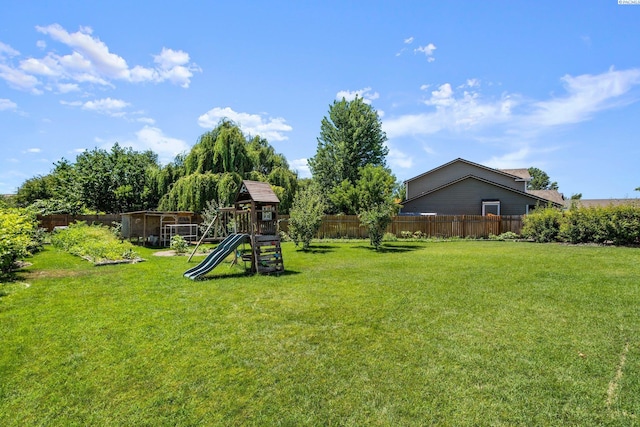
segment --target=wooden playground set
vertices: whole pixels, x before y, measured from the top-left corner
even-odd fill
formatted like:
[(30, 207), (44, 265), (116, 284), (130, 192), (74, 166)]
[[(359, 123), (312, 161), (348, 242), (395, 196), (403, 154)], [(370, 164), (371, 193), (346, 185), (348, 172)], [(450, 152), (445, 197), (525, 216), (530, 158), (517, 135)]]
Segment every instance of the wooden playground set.
[(211, 271), (230, 255), (235, 254), (235, 263), (239, 260), (249, 265), (248, 269), (253, 273), (270, 274), (284, 272), (284, 266), (281, 247), (281, 242), (278, 230), (278, 205), (280, 201), (268, 183), (244, 180), (235, 198), (234, 206), (219, 209), (217, 214), (209, 224), (207, 229), (198, 242), (189, 259), (190, 260), (200, 245), (213, 228), (213, 234), (218, 240), (222, 240), (214, 250), (201, 262), (196, 266), (186, 271), (183, 276), (193, 279), (199, 278)]

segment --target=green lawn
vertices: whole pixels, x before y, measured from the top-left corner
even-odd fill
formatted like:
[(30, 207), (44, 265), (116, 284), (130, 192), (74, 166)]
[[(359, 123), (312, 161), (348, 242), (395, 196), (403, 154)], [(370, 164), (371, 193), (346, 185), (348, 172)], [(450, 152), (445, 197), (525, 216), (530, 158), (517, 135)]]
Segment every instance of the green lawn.
[(49, 248), (36, 256), (14, 283), (0, 285), (0, 426), (55, 425), (66, 426), (299, 425), (509, 425), (640, 425), (640, 249), (480, 241), (421, 242), (387, 242), (381, 252), (372, 251), (366, 242), (316, 243), (309, 254), (297, 251), (291, 243), (283, 244), (286, 273), (278, 277), (244, 276), (238, 268), (221, 265), (203, 281), (192, 282), (181, 275), (190, 266), (184, 257), (154, 257), (149, 249), (138, 250), (148, 261), (141, 264), (94, 267), (85, 261)]

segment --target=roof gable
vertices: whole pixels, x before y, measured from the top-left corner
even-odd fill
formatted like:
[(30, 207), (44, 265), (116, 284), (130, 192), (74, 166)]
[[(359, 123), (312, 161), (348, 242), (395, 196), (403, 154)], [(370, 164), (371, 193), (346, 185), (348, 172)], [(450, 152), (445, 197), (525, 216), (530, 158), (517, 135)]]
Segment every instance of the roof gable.
[(409, 202), (442, 190), (448, 187), (466, 180), (469, 179), (473, 179), (520, 195), (525, 196), (542, 203), (546, 204), (550, 202), (560, 207), (563, 203), (541, 197), (535, 194), (527, 192), (519, 191), (513, 188), (473, 175), (468, 175), (447, 183), (431, 190), (406, 200), (403, 202)]
[(238, 203), (252, 201), (260, 203), (272, 203), (276, 204), (280, 202), (277, 196), (273, 191), (269, 183), (255, 181), (243, 180), (239, 190), (236, 196), (235, 202)]
[(460, 162), (488, 171), (502, 175), (516, 178), (520, 179), (524, 179), (524, 177), (510, 172), (519, 171), (523, 171), (520, 169), (511, 169), (501, 170), (492, 168), (476, 163), (461, 158), (457, 158), (449, 162), (416, 176), (405, 181), (404, 180), (405, 184), (418, 179), (424, 177), (437, 171), (448, 167), (456, 163)]

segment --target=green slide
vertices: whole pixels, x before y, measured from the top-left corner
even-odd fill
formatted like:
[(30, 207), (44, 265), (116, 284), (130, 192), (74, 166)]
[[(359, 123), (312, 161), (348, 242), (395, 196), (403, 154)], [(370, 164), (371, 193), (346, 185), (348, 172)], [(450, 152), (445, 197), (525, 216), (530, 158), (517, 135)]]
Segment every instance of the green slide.
[(184, 276), (194, 280), (211, 271), (217, 266), (240, 245), (250, 241), (250, 236), (247, 234), (231, 234), (220, 243), (201, 263), (185, 272)]

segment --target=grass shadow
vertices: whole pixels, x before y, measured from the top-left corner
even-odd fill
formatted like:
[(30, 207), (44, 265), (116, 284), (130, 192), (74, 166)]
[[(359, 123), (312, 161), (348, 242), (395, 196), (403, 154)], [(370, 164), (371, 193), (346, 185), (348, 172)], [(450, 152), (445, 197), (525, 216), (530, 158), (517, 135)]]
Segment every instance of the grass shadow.
[[(232, 271), (225, 273), (221, 273), (214, 275), (208, 275), (194, 280), (194, 282), (205, 281), (212, 281), (220, 279), (238, 278), (249, 277), (260, 275), (257, 273), (252, 273), (249, 271), (245, 272), (239, 271)], [(299, 271), (291, 270), (285, 270), (285, 271), (278, 273), (265, 274), (264, 276), (275, 276), (273, 277), (296, 275), (301, 273)]]
[(415, 251), (421, 249), (421, 247), (412, 245), (407, 245), (403, 244), (395, 245), (382, 244), (377, 250), (374, 246), (369, 245), (365, 246), (365, 245), (356, 246), (356, 248), (361, 249), (365, 249), (371, 252), (386, 253), (399, 253)]
[(325, 245), (311, 245), (306, 251), (301, 248), (297, 248), (297, 251), (302, 253), (319, 254), (324, 254), (333, 252), (336, 250), (335, 246)]
[(0, 274), (0, 299), (11, 295), (21, 290), (28, 288), (29, 286), (25, 281), (25, 271), (15, 270), (8, 273), (4, 273)]

